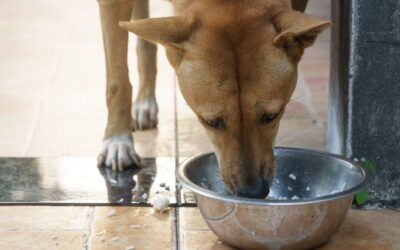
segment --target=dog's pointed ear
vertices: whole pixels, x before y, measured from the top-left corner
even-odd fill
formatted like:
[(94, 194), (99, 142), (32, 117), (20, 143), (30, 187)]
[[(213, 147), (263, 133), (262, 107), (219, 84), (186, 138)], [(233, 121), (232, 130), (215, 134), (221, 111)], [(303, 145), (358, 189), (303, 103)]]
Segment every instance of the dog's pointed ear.
[(274, 17), (272, 21), (278, 33), (278, 34), (273, 41), (274, 46), (283, 46), (290, 53), (294, 56), (301, 57), (304, 49), (312, 45), (319, 34), (323, 31), (331, 26), (331, 22), (327, 21), (323, 21), (298, 11), (289, 10), (281, 12)]
[(155, 18), (143, 19), (132, 21), (125, 21), (119, 22), (120, 27), (128, 31), (132, 32), (141, 37), (151, 42), (161, 44), (167, 47), (179, 50), (184, 50), (180, 43), (188, 39), (190, 35), (191, 31), (191, 26), (190, 21), (186, 18), (182, 16), (174, 16), (176, 17)]

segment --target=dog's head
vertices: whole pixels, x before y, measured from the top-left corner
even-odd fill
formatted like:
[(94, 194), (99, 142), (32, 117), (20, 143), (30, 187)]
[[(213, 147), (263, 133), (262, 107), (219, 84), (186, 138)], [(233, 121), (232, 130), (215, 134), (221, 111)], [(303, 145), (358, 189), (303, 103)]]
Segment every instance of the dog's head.
[(149, 19), (119, 23), (122, 27), (150, 41), (164, 45), (167, 49), (169, 59), (177, 74), (181, 91), (187, 103), (196, 114), (206, 130), (214, 146), (220, 167), (221, 176), (227, 187), (234, 194), (250, 197), (265, 197), (268, 193), (269, 187), (275, 171), (273, 148), (280, 120), (294, 90), (297, 79), (297, 65), (306, 47), (312, 45), (317, 35), (331, 24), (290, 9), (290, 4), (283, 1), (266, 0), (233, 1), (204, 0), (195, 2), (179, 16), (173, 17)]

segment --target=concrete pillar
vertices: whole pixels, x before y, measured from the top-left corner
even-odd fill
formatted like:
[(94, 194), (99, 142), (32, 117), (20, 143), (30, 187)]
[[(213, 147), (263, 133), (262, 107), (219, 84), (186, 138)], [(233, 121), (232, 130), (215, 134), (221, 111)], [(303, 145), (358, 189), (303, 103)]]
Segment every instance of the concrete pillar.
[(377, 203), (389, 206), (400, 206), (400, 0), (394, 0), (378, 1), (374, 0), (334, 0), (332, 4), (332, 53), (329, 114), (328, 129), (328, 147), (330, 151), (361, 160), (369, 160), (374, 162), (376, 166), (376, 174), (370, 182), (371, 203)]

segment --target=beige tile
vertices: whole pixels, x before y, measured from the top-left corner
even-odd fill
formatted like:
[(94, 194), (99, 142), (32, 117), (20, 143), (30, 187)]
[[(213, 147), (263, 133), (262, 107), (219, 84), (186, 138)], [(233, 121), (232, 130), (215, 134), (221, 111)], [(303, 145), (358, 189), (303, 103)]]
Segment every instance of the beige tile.
[[(328, 243), (318, 248), (322, 250), (340, 249), (369, 250), (396, 250), (400, 249), (400, 231), (397, 229), (400, 224), (400, 218), (399, 211), (387, 210), (374, 210), (370, 211), (358, 210), (350, 210), (348, 215), (344, 223), (338, 233), (333, 236)], [(208, 229), (197, 208), (179, 208), (181, 225), (180, 232), (180, 239), (181, 249), (233, 249), (223, 244), (221, 245), (217, 237)]]
[(83, 231), (49, 231), (27, 232), (0, 232), (0, 249), (5, 250), (17, 250), (30, 249), (34, 250), (53, 249), (73, 250), (78, 249), (83, 249), (85, 245), (85, 240), (87, 232)]
[[(316, 118), (324, 119), (324, 117), (312, 117), (310, 113), (309, 108), (305, 106), (305, 103), (310, 101), (300, 98), (295, 100), (288, 104), (286, 111), (281, 121), (279, 131), (276, 140), (276, 146), (284, 146), (308, 148), (321, 150), (325, 150), (326, 146), (326, 136), (323, 124), (319, 124), (320, 121)], [(303, 97), (307, 99), (307, 96)]]
[(0, 91), (0, 156), (22, 156), (27, 139), (32, 128), (36, 110), (38, 106), (34, 99), (22, 98), (21, 96)]
[(299, 123), (294, 122), (292, 123), (282, 123), (279, 130), (276, 145), (279, 146), (297, 147), (314, 149), (319, 150), (326, 150), (326, 135), (321, 127), (319, 127), (313, 124)]
[(328, 55), (327, 54), (325, 59), (325, 57), (319, 60), (318, 60), (311, 58), (303, 58), (299, 65), (299, 68), (303, 75), (307, 76), (308, 77), (326, 77), (326, 79), (325, 84), (328, 85), (329, 79), (329, 71), (330, 63)]
[[(54, 21), (61, 23), (66, 19), (60, 19), (60, 15), (66, 15), (71, 14), (71, 12), (79, 1), (74, 0), (67, 2), (61, 3), (55, 3), (50, 0), (40, 0), (33, 2), (28, 5), (22, 0), (16, 0), (11, 2), (2, 2), (1, 6), (0, 11), (1, 20), (20, 20), (24, 21), (28, 26), (29, 22), (26, 20), (33, 21), (42, 20), (53, 24)], [(42, 8), (45, 4), (47, 8)], [(51, 12), (47, 11), (50, 9), (52, 10)], [(57, 22), (53, 25), (56, 26)], [(84, 6), (88, 6), (86, 3)], [(58, 31), (56, 29), (52, 31)]]
[(157, 129), (148, 130), (144, 131), (137, 131), (134, 133), (135, 143), (135, 147), (138, 153), (142, 157), (155, 157), (159, 156), (164, 157), (174, 157), (175, 153), (175, 138), (173, 122), (172, 120), (166, 121), (164, 122), (161, 120), (159, 125), (158, 125)]
[(209, 229), (205, 222), (201, 217), (201, 215), (198, 208), (194, 207), (195, 208), (180, 208), (179, 212), (180, 220), (180, 226), (182, 230), (193, 231), (209, 231)]
[(29, 206), (0, 206), (0, 249), (80, 249), (84, 247), (89, 230), (90, 218), (91, 218), (93, 209), (88, 207)]
[(2, 54), (0, 58), (0, 86), (2, 87), (2, 91), (6, 91), (13, 94), (28, 98), (43, 98), (46, 94), (59, 61), (60, 48), (59, 44), (44, 42), (37, 42), (33, 41), (29, 43), (25, 41), (10, 41), (6, 39), (0, 42), (0, 50)]
[(87, 228), (87, 225), (92, 212), (92, 208), (86, 207), (50, 206), (0, 206), (0, 231), (44, 231), (83, 230)]
[(207, 134), (202, 126), (199, 122), (194, 120), (185, 119), (183, 120), (178, 120), (179, 128), (178, 127), (179, 135), (179, 157), (190, 157), (194, 155), (213, 151), (213, 147)]
[[(26, 154), (27, 156), (48, 157), (71, 156), (94, 156), (100, 148), (103, 131), (106, 118), (104, 112), (92, 112), (96, 109), (101, 110), (101, 102), (94, 96), (86, 96), (84, 93), (75, 91), (64, 91), (63, 93), (59, 92), (52, 93), (42, 104), (40, 111), (40, 116), (35, 126)], [(84, 102), (79, 100), (85, 100)]]
[(350, 210), (347, 218), (338, 233), (334, 235), (328, 243), (318, 249), (324, 250), (339, 249), (366, 250), (400, 250), (400, 230), (398, 229), (400, 224), (400, 213), (396, 211), (386, 209), (384, 210), (373, 210), (369, 211), (357, 210)]
[(172, 240), (173, 235), (172, 231), (173, 227), (173, 209), (162, 214), (155, 212), (152, 208), (140, 207), (96, 207), (94, 218), (94, 223), (92, 227), (89, 245), (91, 249), (125, 249), (126, 247), (133, 246), (137, 249), (172, 249), (175, 243)]
[(231, 247), (221, 242), (216, 235), (211, 232), (202, 218), (198, 209), (199, 208), (179, 208), (180, 226), (180, 246), (182, 250), (192, 250), (215, 249), (221, 250), (226, 249), (235, 249)]
[(181, 245), (181, 249), (184, 250), (233, 250), (238, 249), (233, 247), (232, 247), (221, 241), (210, 231), (186, 231), (182, 234)]
[(312, 119), (310, 115), (301, 98), (298, 99), (293, 101), (289, 103), (286, 107), (286, 109), (282, 119), (282, 122), (294, 122), (295, 120), (308, 121), (312, 121)]
[(319, 117), (325, 121), (327, 121), (328, 109), (329, 98), (328, 95), (328, 91), (325, 91), (321, 92), (313, 93), (312, 100), (313, 105), (316, 112)]

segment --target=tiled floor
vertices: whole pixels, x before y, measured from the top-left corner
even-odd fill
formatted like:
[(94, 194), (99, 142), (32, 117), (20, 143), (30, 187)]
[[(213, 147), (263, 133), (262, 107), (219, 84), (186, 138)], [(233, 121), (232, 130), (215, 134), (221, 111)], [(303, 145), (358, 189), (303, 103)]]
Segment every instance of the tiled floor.
[[(97, 5), (96, 1), (82, 1), (76, 0), (62, 1), (40, 0), (30, 1), (15, 0), (0, 2), (0, 156), (33, 156), (37, 157), (84, 156), (95, 157), (99, 150), (106, 117), (104, 92), (105, 76), (104, 60)], [(232, 249), (217, 240), (204, 224), (199, 215), (197, 208), (172, 208), (163, 214), (156, 213), (150, 208), (115, 207), (21, 206), (17, 207), (1, 206), (0, 211), (0, 249), (131, 249), (210, 249)], [(328, 100), (329, 32), (325, 32), (311, 49), (307, 50), (300, 65), (300, 74), (298, 86), (283, 120), (277, 141), (277, 145), (325, 149), (327, 105)], [(158, 130), (135, 133), (136, 147), (142, 157), (171, 157), (179, 159), (211, 150), (211, 146), (203, 130), (175, 88), (174, 74), (165, 57), (165, 52), (159, 48), (157, 94), (160, 110)], [(378, 211), (351, 211), (342, 229), (323, 249), (400, 249), (399, 234), (400, 217), (398, 211), (382, 210)], [(311, 0), (308, 12), (329, 19), (329, 0)], [(172, 12), (168, 1), (152, 0), (152, 15), (167, 15)], [(131, 82), (135, 85), (137, 81), (134, 40), (132, 36), (130, 51)]]
[[(400, 231), (395, 228), (400, 224), (399, 212), (391, 210), (381, 211), (373, 211), (351, 210), (340, 231), (334, 235), (328, 243), (316, 249), (319, 250), (355, 250), (379, 250), (400, 249)], [(183, 249), (204, 249), (233, 250), (234, 248), (222, 243), (208, 228), (204, 221), (203, 221), (197, 208), (185, 208), (180, 211), (181, 220), (180, 243)]]

